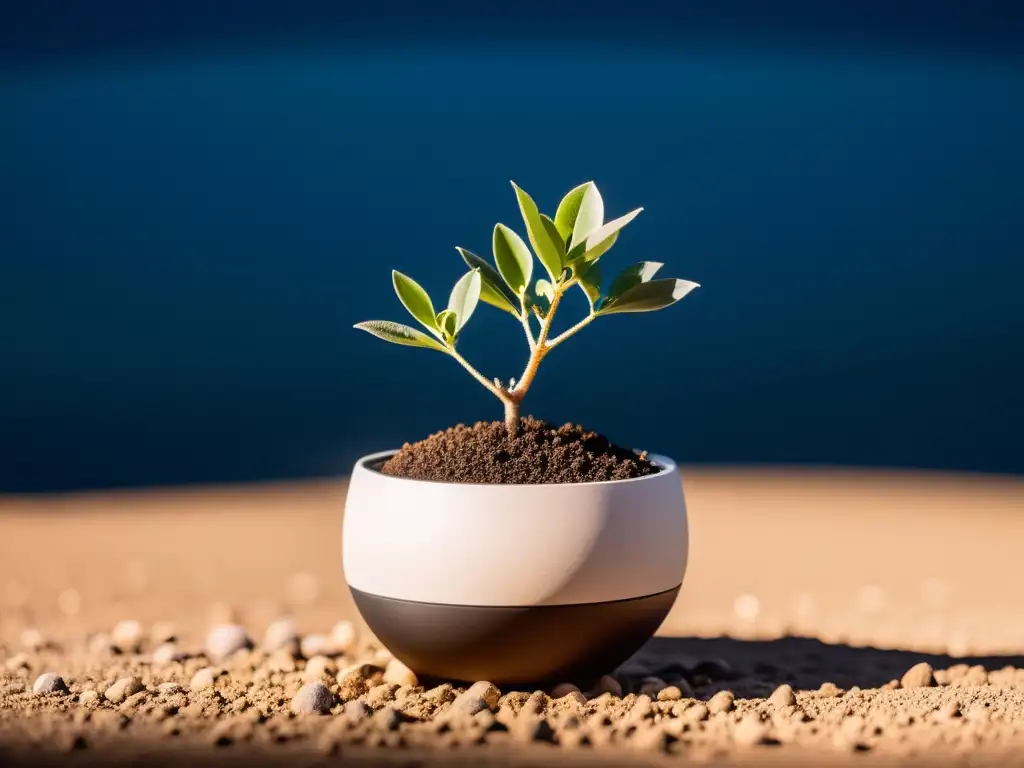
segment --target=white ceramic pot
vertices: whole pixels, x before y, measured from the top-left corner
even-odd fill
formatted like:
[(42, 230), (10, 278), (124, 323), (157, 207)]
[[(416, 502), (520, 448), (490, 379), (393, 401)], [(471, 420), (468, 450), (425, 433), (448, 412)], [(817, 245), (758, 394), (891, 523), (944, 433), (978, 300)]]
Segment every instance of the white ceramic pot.
[(366, 456), (356, 463), (349, 485), (343, 529), (343, 568), (353, 597), (366, 622), (388, 649), (422, 677), (502, 683), (579, 681), (585, 683), (614, 669), (652, 636), (671, 608), (685, 574), (688, 548), (688, 526), (680, 477), (675, 462), (662, 456), (648, 456), (661, 470), (653, 475), (627, 480), (587, 483), (516, 485), (446, 483), (406, 479), (381, 474), (378, 469), (393, 451)]

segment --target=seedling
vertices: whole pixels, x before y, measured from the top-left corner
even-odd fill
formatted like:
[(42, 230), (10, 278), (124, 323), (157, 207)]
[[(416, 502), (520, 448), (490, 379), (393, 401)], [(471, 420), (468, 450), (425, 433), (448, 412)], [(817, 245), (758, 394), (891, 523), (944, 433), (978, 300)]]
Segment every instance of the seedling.
[[(615, 244), (621, 230), (642, 211), (641, 207), (611, 221), (604, 223), (604, 203), (596, 185), (591, 181), (574, 188), (561, 201), (553, 219), (540, 213), (532, 198), (512, 182), (530, 243), (547, 276), (533, 281), (533, 254), (519, 235), (501, 222), (494, 227), (492, 247), (496, 269), (478, 255), (462, 248), (456, 248), (470, 269), (453, 287), (446, 309), (436, 312), (428, 293), (413, 279), (397, 271), (392, 272), (394, 288), (403, 305), (430, 335), (408, 326), (389, 321), (371, 320), (353, 326), (393, 343), (435, 350), (449, 355), (504, 404), (505, 422), (510, 434), (518, 432), (520, 405), (536, 376), (540, 364), (549, 352), (599, 317), (621, 313), (644, 312), (662, 309), (680, 300), (699, 284), (681, 279), (653, 279), (663, 264), (655, 262), (639, 262), (622, 271), (603, 294), (599, 259)], [(506, 385), (498, 378), (489, 380), (457, 352), (457, 341), (480, 300), (514, 316), (523, 327), (530, 352), (523, 374)], [(585, 293), (590, 309), (589, 314), (558, 335), (551, 337), (552, 323), (564, 295), (575, 286)]]

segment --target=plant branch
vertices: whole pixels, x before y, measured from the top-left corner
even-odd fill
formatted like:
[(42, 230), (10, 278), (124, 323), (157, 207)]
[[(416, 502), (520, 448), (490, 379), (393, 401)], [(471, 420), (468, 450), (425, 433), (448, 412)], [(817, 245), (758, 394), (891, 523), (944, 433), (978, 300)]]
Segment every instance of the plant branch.
[(549, 350), (560, 344), (586, 326), (596, 318), (597, 314), (592, 311), (591, 313), (573, 326), (562, 333), (550, 341), (546, 345), (546, 349)]
[(490, 381), (459, 354), (454, 347), (449, 347), (449, 354), (471, 375), (489, 391), (505, 404), (506, 404), (512, 399), (509, 392)]
[(555, 286), (551, 302), (542, 322), (537, 338), (531, 350), (531, 354), (525, 369), (514, 387), (509, 393), (515, 400), (521, 400), (525, 395), (535, 377), (540, 363), (547, 351), (546, 340), (550, 331), (551, 325), (562, 297), (569, 284)]

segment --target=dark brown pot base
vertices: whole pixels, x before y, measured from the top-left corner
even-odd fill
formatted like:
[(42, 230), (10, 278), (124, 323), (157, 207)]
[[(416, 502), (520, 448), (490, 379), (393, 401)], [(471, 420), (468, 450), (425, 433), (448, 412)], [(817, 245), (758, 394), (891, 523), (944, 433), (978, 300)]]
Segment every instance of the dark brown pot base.
[(654, 634), (672, 607), (680, 586), (663, 592), (627, 600), (571, 605), (524, 607), (465, 606), (407, 601), (373, 595), (351, 588), (354, 601), (367, 624), (386, 647), (423, 679), (459, 682), (490, 681), (498, 685), (530, 685), (536, 687), (566, 682), (587, 686), (625, 661)]

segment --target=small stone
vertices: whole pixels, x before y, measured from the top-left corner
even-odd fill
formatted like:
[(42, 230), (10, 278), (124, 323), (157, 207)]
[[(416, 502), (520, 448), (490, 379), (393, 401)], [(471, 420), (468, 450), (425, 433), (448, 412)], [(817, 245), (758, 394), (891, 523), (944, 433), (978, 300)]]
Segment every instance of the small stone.
[(554, 741), (554, 732), (546, 719), (534, 716), (521, 716), (514, 721), (509, 730), (514, 741), (526, 743), (543, 741), (548, 742)]
[(151, 629), (150, 636), (150, 640), (156, 645), (173, 642), (177, 640), (177, 631), (174, 623), (167, 621), (161, 621), (155, 623)]
[(404, 719), (400, 713), (391, 706), (385, 706), (376, 713), (373, 717), (374, 722), (377, 727), (384, 731), (393, 731), (398, 729)]
[(340, 672), (338, 677), (339, 685), (339, 697), (344, 701), (349, 701), (357, 699), (366, 694), (369, 690), (369, 685), (367, 680), (357, 671), (353, 671), (343, 676)]
[(771, 695), (768, 700), (773, 706), (778, 707), (795, 706), (796, 702), (795, 694), (791, 685), (787, 684), (781, 684)]
[(6, 660), (4, 664), (6, 671), (15, 672), (22, 669), (28, 669), (31, 665), (30, 657), (25, 652), (19, 652)]
[(99, 699), (99, 695), (97, 691), (93, 690), (88, 690), (81, 693), (78, 698), (78, 703), (84, 706), (96, 703)]
[(638, 693), (642, 695), (646, 695), (652, 698), (657, 698), (661, 690), (667, 687), (667, 683), (662, 678), (653, 676), (647, 676), (642, 678)]
[(121, 620), (114, 627), (110, 636), (113, 645), (124, 653), (134, 653), (138, 652), (141, 646), (143, 638), (143, 629), (141, 624), (136, 620)]
[(127, 698), (145, 690), (141, 682), (137, 677), (132, 676), (119, 679), (105, 691), (104, 697), (113, 703), (121, 703)]
[(333, 626), (330, 637), (331, 643), (335, 651), (342, 654), (350, 653), (355, 648), (358, 638), (358, 634), (352, 622), (348, 621), (339, 621)]
[(299, 645), (299, 649), (302, 656), (307, 659), (320, 655), (330, 655), (333, 651), (333, 645), (329, 637), (323, 634), (310, 634), (301, 638)]
[(707, 703), (708, 711), (712, 714), (716, 714), (730, 711), (734, 708), (735, 698), (734, 694), (728, 690), (722, 690), (715, 694)]
[(211, 629), (207, 637), (205, 647), (208, 658), (215, 663), (219, 663), (238, 651), (251, 648), (252, 644), (244, 628), (237, 624), (222, 624)]
[(68, 692), (65, 682), (61, 677), (53, 673), (44, 673), (35, 680), (33, 687), (33, 694), (38, 695), (63, 694)]
[(684, 723), (693, 724), (706, 720), (710, 713), (708, 706), (702, 703), (698, 703), (686, 709), (680, 716)]
[(214, 667), (205, 667), (198, 670), (191, 678), (189, 685), (191, 691), (196, 692), (213, 687), (215, 681), (221, 670)]
[(291, 711), (296, 714), (317, 714), (324, 715), (329, 713), (334, 703), (334, 698), (329, 689), (321, 681), (313, 681), (302, 686), (292, 699), (291, 706)]
[(657, 695), (657, 699), (662, 702), (677, 701), (683, 698), (682, 692), (678, 686), (669, 686), (660, 690)]
[(165, 682), (160, 684), (157, 688), (158, 693), (165, 695), (172, 695), (178, 693), (181, 689), (180, 685), (176, 682), (170, 681), (172, 682)]
[(669, 744), (670, 740), (669, 736), (662, 727), (656, 725), (653, 725), (641, 728), (639, 727), (629, 740), (629, 745), (635, 749), (643, 751), (658, 752), (662, 752), (666, 750)]
[(543, 714), (547, 708), (548, 697), (544, 692), (538, 690), (530, 694), (524, 703), (519, 713), (519, 717), (537, 717)]
[(297, 650), (299, 636), (294, 621), (288, 617), (282, 617), (271, 622), (264, 633), (263, 648), (269, 652), (284, 650), (289, 651)]
[(989, 676), (985, 668), (980, 665), (972, 665), (959, 680), (959, 685), (974, 686), (979, 686), (986, 685), (989, 681)]
[(574, 693), (582, 694), (582, 691), (577, 686), (570, 683), (561, 683), (553, 688), (550, 695), (552, 699), (559, 699)]
[(164, 665), (185, 660), (189, 655), (179, 650), (175, 643), (167, 642), (162, 644), (154, 650), (152, 657), (153, 664)]
[(456, 697), (453, 687), (450, 683), (443, 683), (425, 692), (424, 697), (440, 705), (454, 701)]
[(26, 628), (20, 634), (20, 642), (22, 646), (31, 651), (37, 651), (45, 647), (47, 643), (42, 633), (37, 628)]
[(595, 692), (599, 695), (605, 693), (617, 698), (621, 698), (623, 694), (622, 686), (617, 679), (610, 675), (603, 675), (598, 681)]
[(900, 681), (902, 688), (912, 688), (931, 687), (935, 685), (932, 666), (926, 662), (921, 662), (910, 668), (903, 676)]
[(740, 720), (734, 731), (734, 740), (738, 745), (746, 747), (755, 746), (764, 742), (766, 739), (769, 729), (768, 725), (761, 721), (759, 717), (753, 713), (749, 713)]
[(345, 703), (343, 709), (344, 719), (351, 725), (355, 725), (368, 719), (372, 716), (373, 710), (365, 702), (358, 700), (352, 700)]
[(480, 681), (475, 683), (463, 693), (456, 697), (452, 705), (453, 711), (466, 715), (474, 715), (484, 709), (492, 709), (496, 707), (501, 695), (500, 691), (491, 683), (487, 681)]
[(413, 687), (418, 685), (418, 679), (414, 672), (402, 662), (396, 659), (392, 659), (386, 666), (383, 677), (384, 682), (405, 686)]
[(826, 681), (820, 686), (817, 692), (817, 696), (820, 698), (835, 698), (841, 696), (841, 690), (834, 683)]
[(313, 656), (306, 664), (304, 671), (304, 675), (307, 680), (313, 680), (335, 672), (337, 668), (335, 662), (327, 656)]

